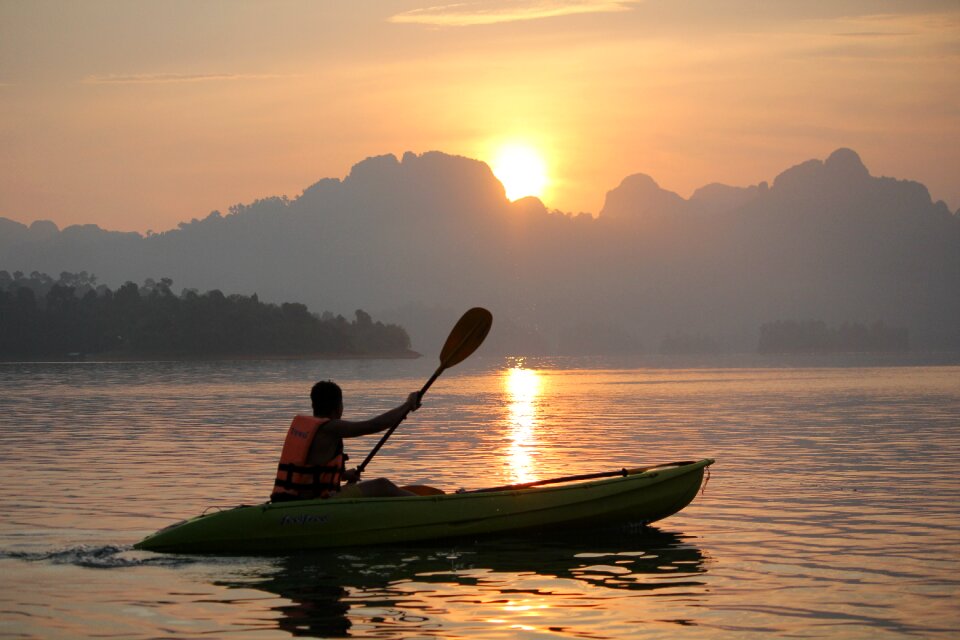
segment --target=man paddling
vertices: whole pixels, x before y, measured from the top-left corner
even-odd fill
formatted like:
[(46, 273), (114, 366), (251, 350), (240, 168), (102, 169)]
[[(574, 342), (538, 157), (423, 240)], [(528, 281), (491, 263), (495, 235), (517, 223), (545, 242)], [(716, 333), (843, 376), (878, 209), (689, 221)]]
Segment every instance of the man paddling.
[[(342, 389), (333, 381), (319, 381), (312, 387), (310, 396), (313, 409), (313, 417), (296, 415), (285, 438), (271, 501), (275, 502), (333, 497), (384, 497), (417, 495), (399, 487), (385, 477), (359, 483), (360, 472), (356, 469), (346, 470), (345, 463), (348, 457), (343, 449), (343, 439), (377, 433), (394, 427), (404, 420), (407, 414), (420, 408), (419, 392), (412, 392), (404, 403), (376, 417), (362, 421), (347, 421), (342, 419), (343, 410)], [(341, 486), (342, 480), (349, 484)]]

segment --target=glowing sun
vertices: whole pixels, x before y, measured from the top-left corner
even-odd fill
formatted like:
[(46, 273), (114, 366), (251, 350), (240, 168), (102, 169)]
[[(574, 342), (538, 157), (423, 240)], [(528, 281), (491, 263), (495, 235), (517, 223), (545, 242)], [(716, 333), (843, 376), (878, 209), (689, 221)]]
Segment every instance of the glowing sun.
[(548, 182), (545, 162), (537, 151), (531, 147), (520, 144), (510, 144), (500, 148), (493, 161), (492, 169), (494, 174), (504, 186), (507, 198), (512, 201), (528, 196), (541, 197)]

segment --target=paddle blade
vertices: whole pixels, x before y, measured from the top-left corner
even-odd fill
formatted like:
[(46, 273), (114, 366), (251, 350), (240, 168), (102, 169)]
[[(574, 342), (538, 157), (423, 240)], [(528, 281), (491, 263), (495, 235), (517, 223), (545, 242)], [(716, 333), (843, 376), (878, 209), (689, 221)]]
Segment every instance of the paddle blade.
[(482, 343), (492, 327), (492, 315), (487, 309), (476, 307), (468, 310), (460, 319), (451, 331), (440, 355), (441, 369), (452, 367), (471, 355)]

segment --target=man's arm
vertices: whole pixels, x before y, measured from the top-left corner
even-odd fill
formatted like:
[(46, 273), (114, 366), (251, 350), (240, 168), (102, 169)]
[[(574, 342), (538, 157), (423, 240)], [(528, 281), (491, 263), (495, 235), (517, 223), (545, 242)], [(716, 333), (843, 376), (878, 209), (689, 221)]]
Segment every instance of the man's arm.
[(343, 438), (351, 438), (380, 432), (399, 424), (409, 413), (420, 407), (418, 392), (412, 392), (404, 403), (376, 417), (362, 421), (348, 421), (340, 419), (333, 420), (324, 426), (325, 430), (333, 431)]

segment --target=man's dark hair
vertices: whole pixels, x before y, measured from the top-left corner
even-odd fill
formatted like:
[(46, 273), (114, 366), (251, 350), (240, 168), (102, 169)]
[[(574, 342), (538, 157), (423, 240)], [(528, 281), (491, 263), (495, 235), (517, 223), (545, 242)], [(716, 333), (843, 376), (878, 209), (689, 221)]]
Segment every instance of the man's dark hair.
[(342, 405), (342, 390), (337, 384), (329, 380), (317, 382), (312, 388), (310, 394), (314, 416), (330, 416)]

